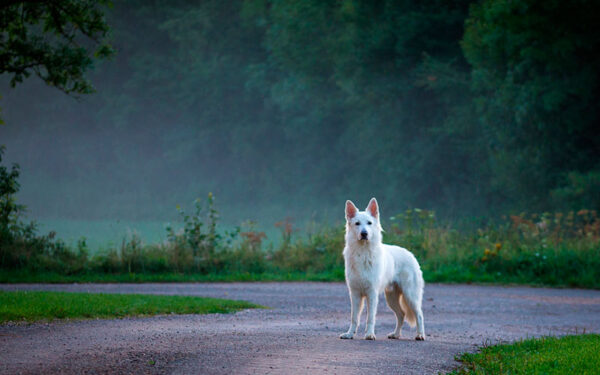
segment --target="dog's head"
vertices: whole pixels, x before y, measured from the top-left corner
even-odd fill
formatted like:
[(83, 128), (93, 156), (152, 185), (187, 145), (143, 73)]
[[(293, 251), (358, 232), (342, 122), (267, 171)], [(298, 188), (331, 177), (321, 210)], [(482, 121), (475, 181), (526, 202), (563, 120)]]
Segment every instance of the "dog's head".
[(378, 204), (376, 199), (372, 197), (365, 211), (359, 211), (351, 200), (346, 201), (346, 207), (345, 209), (347, 225), (347, 238), (351, 240), (355, 240), (362, 243), (375, 242), (381, 242), (381, 232), (382, 230), (379, 219), (380, 217)]

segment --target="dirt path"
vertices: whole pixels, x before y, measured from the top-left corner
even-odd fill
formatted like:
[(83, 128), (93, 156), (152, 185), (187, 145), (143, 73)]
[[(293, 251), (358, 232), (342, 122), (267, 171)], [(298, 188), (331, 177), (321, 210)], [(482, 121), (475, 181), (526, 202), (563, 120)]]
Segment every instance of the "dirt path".
[(18, 324), (0, 325), (0, 374), (81, 373), (267, 374), (322, 373), (332, 374), (381, 373), (423, 374), (449, 370), (457, 365), (453, 358), (458, 353), (475, 350), (481, 344), (549, 334), (558, 335), (580, 332), (600, 332), (600, 291), (511, 287), (494, 287), (455, 285), (426, 285), (424, 311), (427, 337), (425, 342), (414, 342), (415, 331), (404, 326), (404, 340), (387, 340), (385, 335), (393, 330), (394, 318), (385, 303), (380, 304), (376, 329), (378, 341), (340, 340), (337, 336), (348, 328), (349, 302), (345, 286), (340, 283), (235, 283), (231, 284), (138, 284), (0, 285), (3, 290), (45, 290), (194, 295), (246, 300), (272, 307), (268, 310), (248, 310), (233, 314), (164, 316), (115, 320), (74, 321), (45, 324)]

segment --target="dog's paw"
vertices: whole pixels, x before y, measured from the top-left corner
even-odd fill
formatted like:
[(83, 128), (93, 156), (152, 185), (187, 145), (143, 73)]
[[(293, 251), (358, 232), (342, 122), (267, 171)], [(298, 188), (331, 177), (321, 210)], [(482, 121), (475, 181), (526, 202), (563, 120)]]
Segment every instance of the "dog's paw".
[(415, 338), (415, 340), (420, 341), (424, 341), (425, 339), (424, 340), (424, 335), (417, 335)]
[(355, 336), (351, 333), (345, 332), (347, 333), (344, 333), (339, 336), (341, 340), (342, 339), (353, 339), (353, 336)]
[(397, 334), (393, 332), (387, 335), (388, 340), (389, 339), (400, 339), (401, 337), (401, 335), (399, 334)]
[(365, 337), (365, 340), (376, 340), (376, 338), (375, 334), (371, 333), (369, 335), (368, 333)]

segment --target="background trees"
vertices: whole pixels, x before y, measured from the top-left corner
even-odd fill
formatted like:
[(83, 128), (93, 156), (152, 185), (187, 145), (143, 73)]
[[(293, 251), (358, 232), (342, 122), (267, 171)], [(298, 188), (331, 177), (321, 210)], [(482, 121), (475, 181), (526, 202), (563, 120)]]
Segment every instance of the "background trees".
[[(3, 98), (10, 126), (0, 129), (8, 147), (8, 156), (23, 165), (22, 196), (35, 214), (80, 217), (164, 218), (177, 203), (190, 201), (203, 192), (214, 191), (227, 220), (308, 217), (314, 213), (337, 218), (339, 203), (350, 197), (363, 202), (376, 195), (390, 214), (411, 207), (433, 208), (445, 216), (493, 215), (521, 210), (598, 208), (600, 179), (598, 121), (598, 23), (592, 19), (599, 9), (597, 2), (507, 1), (295, 1), (131, 1), (119, 3), (107, 14), (117, 55), (111, 63), (98, 66), (91, 77), (99, 93), (76, 106), (33, 82)], [(96, 31), (103, 37), (107, 31), (101, 24)], [(60, 81), (69, 88), (88, 87)]]
[(37, 1), (9, 0), (0, 5), (0, 74), (10, 75), (10, 83), (13, 87), (33, 73), (48, 84), (69, 93), (83, 94), (93, 91), (92, 85), (84, 76), (84, 72), (92, 67), (92, 57), (105, 58), (111, 55), (112, 50), (105, 40), (109, 29), (104, 18), (104, 9), (109, 2), (108, 0), (87, 0), (81, 1), (69, 0)]
[(600, 27), (594, 16), (599, 8), (598, 2), (576, 1), (567, 3), (558, 1), (545, 2), (529, 0), (520, 2), (506, 1), (485, 1), (472, 7), (462, 42), (464, 54), (471, 66), (471, 86), (474, 93), (473, 104), (477, 111), (479, 124), (490, 132), (489, 143), (490, 168), (494, 171), (489, 188), (517, 205), (544, 208), (554, 204), (564, 207), (581, 205), (585, 201), (597, 208), (600, 202), (591, 190), (597, 191), (600, 149), (599, 86), (598, 68), (600, 61)]

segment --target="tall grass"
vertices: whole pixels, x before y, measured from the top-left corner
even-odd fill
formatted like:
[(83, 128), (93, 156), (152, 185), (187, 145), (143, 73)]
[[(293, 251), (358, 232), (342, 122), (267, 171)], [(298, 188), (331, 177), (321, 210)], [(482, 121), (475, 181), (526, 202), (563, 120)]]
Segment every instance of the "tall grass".
[(432, 212), (421, 210), (411, 210), (394, 218), (387, 241), (398, 243), (412, 250), (421, 262), (427, 279), (431, 281), (456, 281), (461, 282), (480, 281), (556, 285), (598, 288), (600, 284), (597, 278), (600, 274), (600, 223), (596, 211), (588, 210), (566, 213), (522, 214), (505, 217), (498, 221), (472, 225), (448, 224), (438, 225)]
[[(167, 227), (166, 241), (147, 245), (134, 233), (117, 245), (91, 256), (84, 239), (72, 248), (54, 238), (54, 233), (40, 237), (32, 224), (12, 233), (11, 242), (0, 247), (0, 267), (4, 272), (34, 275), (52, 274), (66, 276), (65, 280), (120, 280), (120, 275), (144, 275), (125, 279), (148, 281), (155, 280), (281, 280), (300, 279), (343, 280), (343, 225), (309, 225), (304, 231), (295, 228), (290, 218), (276, 224), (283, 240), (267, 244), (265, 233), (256, 230), (252, 223), (245, 223), (230, 232), (220, 231), (213, 196), (209, 195), (207, 199), (195, 201), (190, 213), (178, 207), (183, 227), (179, 232)], [(600, 220), (595, 210), (563, 213), (523, 214), (501, 218), (497, 221), (439, 222), (432, 211), (413, 209), (383, 220), (385, 242), (400, 245), (412, 251), (422, 266), (427, 281), (517, 283), (594, 288), (600, 288)], [(41, 281), (31, 275), (32, 280)]]

